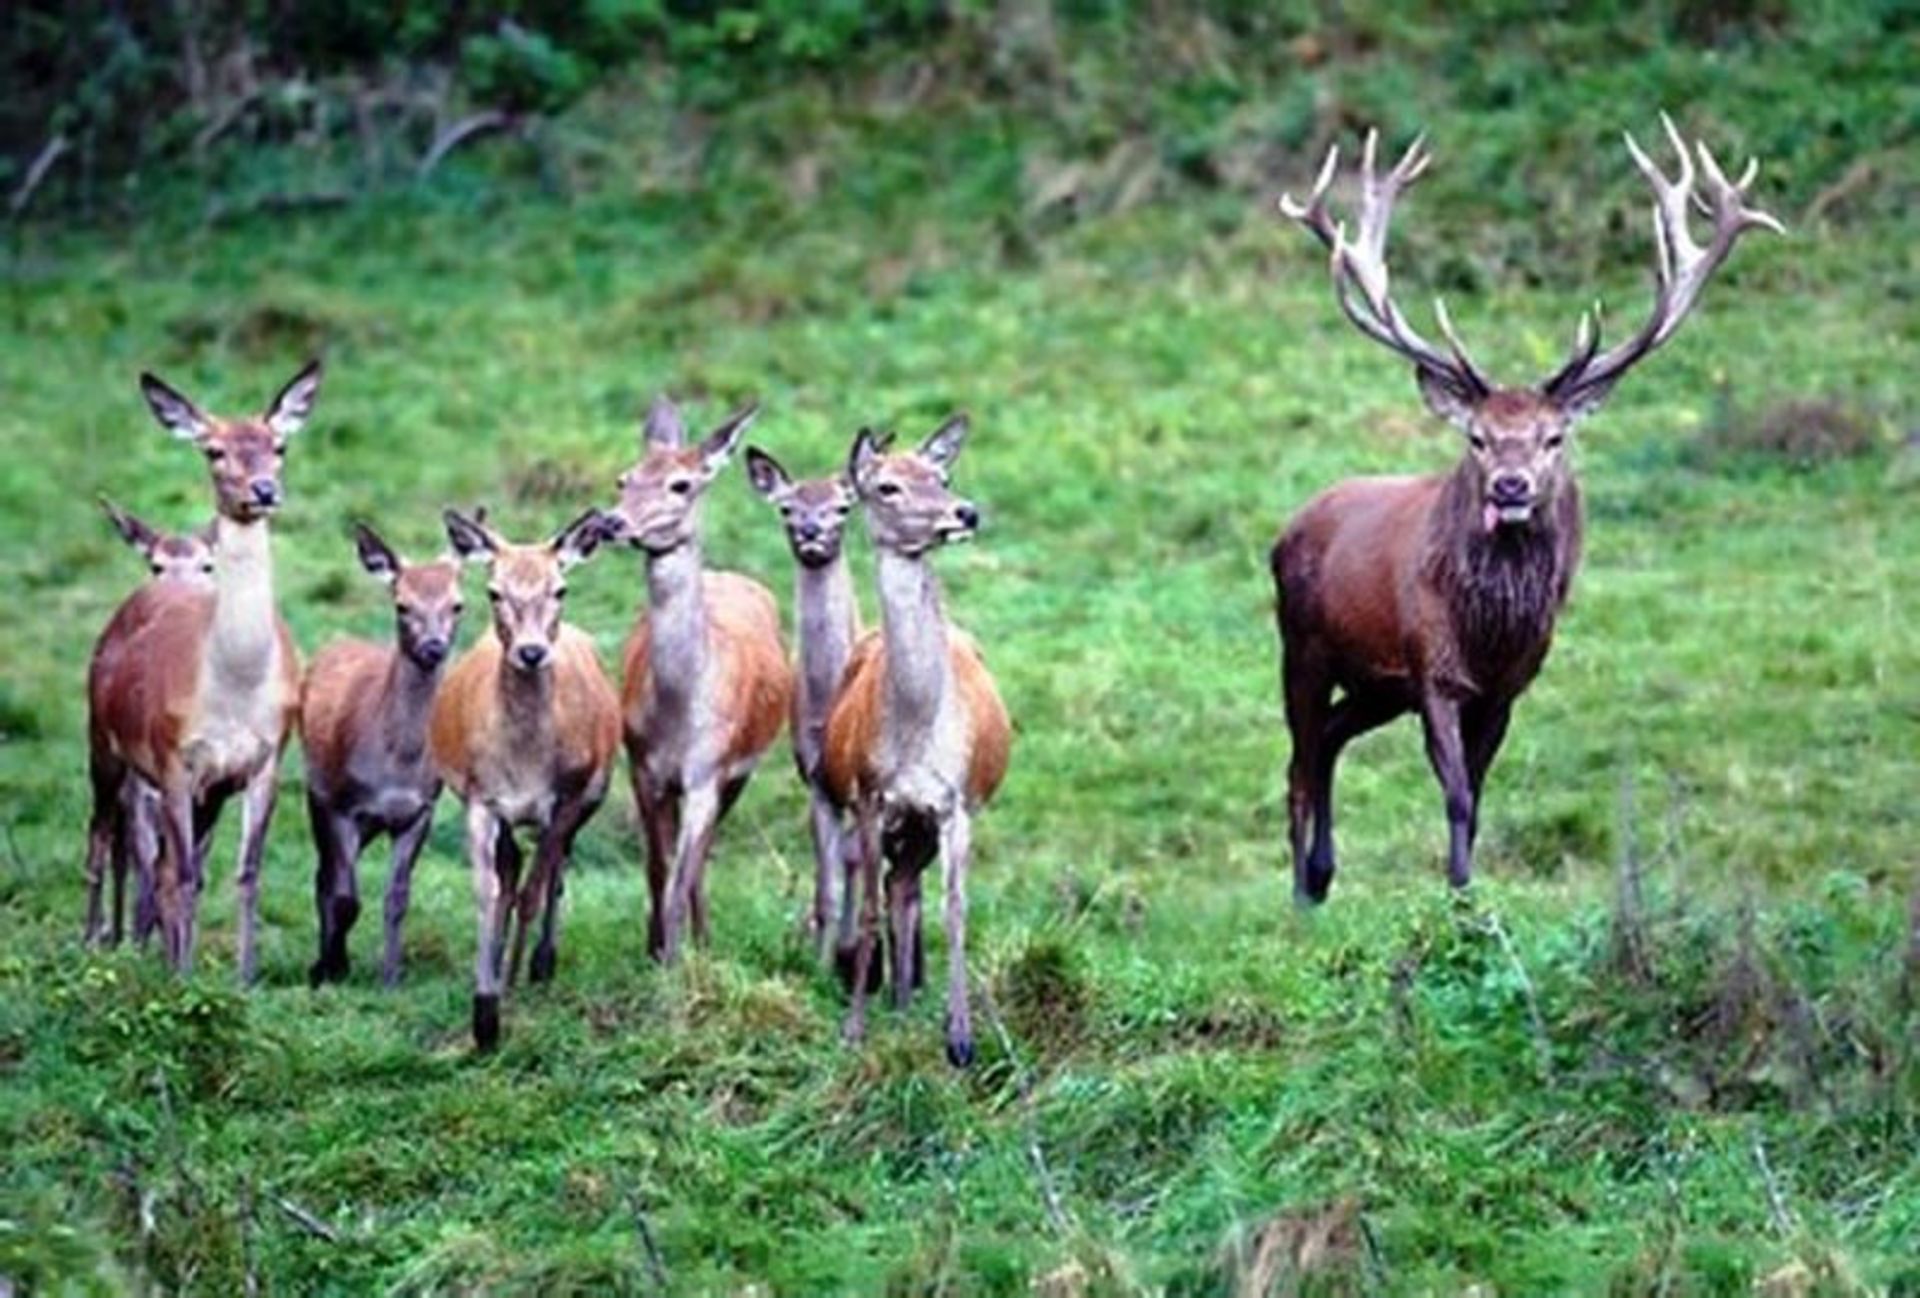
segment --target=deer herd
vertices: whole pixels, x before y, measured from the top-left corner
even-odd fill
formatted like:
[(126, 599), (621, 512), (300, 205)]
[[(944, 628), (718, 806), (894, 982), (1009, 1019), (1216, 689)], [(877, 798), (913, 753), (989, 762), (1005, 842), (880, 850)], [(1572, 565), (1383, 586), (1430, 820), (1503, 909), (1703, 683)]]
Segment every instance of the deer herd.
[[(920, 879), (938, 857), (948, 962), (946, 1051), (957, 1067), (973, 1059), (965, 936), (973, 818), (993, 797), (1009, 765), (1010, 720), (978, 646), (949, 621), (930, 559), (942, 545), (974, 536), (980, 514), (950, 487), (969, 421), (954, 416), (912, 450), (862, 429), (839, 474), (799, 481), (763, 449), (744, 451), (751, 488), (779, 514), (795, 563), (796, 661), (789, 662), (776, 597), (754, 578), (705, 566), (700, 502), (739, 449), (758, 408), (744, 407), (697, 441), (665, 397), (646, 414), (641, 457), (618, 478), (618, 497), (542, 539), (509, 541), (482, 512), (444, 511), (445, 554), (409, 561), (364, 522), (354, 526), (358, 562), (392, 598), (392, 641), (334, 640), (304, 670), (275, 598), (269, 523), (283, 502), (283, 457), (314, 409), (323, 371), (314, 361), (253, 417), (220, 418), (149, 373), (140, 388), (161, 427), (202, 452), (211, 478), (215, 518), (204, 531), (168, 536), (103, 500), (118, 534), (147, 560), (152, 575), (116, 609), (95, 646), (88, 678), (91, 810), (87, 849), (86, 938), (119, 942), (132, 873), (136, 938), (159, 931), (166, 960), (181, 973), (191, 966), (211, 834), (226, 802), (240, 798), (237, 965), (243, 983), (255, 976), (259, 879), (286, 744), (299, 731), (315, 857), (316, 985), (347, 977), (361, 852), (383, 834), (393, 854), (383, 911), (383, 981), (399, 981), (411, 881), (444, 784), (461, 804), (476, 912), (472, 1037), (482, 1051), (498, 1044), (502, 993), (517, 980), (536, 925), (529, 980), (553, 978), (566, 871), (576, 838), (605, 800), (623, 746), (647, 864), (647, 953), (663, 963), (711, 934), (706, 872), (719, 828), (785, 725), (806, 795), (815, 871), (809, 927), (849, 993), (845, 1038), (863, 1037), (867, 996), (888, 985), (899, 1008), (925, 980)], [(1271, 549), (1291, 760), (1286, 781), (1296, 900), (1324, 901), (1334, 874), (1332, 778), (1345, 744), (1409, 711), (1419, 714), (1449, 824), (1448, 880), (1468, 884), (1482, 788), (1517, 699), (1541, 668), (1580, 556), (1582, 513), (1566, 437), (1628, 370), (1670, 338), (1745, 230), (1782, 227), (1745, 201), (1757, 166), (1733, 179), (1662, 117), (1680, 166), (1672, 180), (1628, 137), (1630, 155), (1654, 191), (1656, 299), (1645, 324), (1602, 352), (1597, 310), (1583, 316), (1570, 358), (1536, 387), (1499, 387), (1474, 363), (1438, 302), (1443, 348), (1419, 334), (1391, 297), (1385, 250), (1394, 204), (1430, 162), (1419, 140), (1382, 176), (1372, 133), (1363, 150), (1353, 233), (1327, 210), (1339, 154), (1331, 149), (1307, 200), (1280, 206), (1329, 250), (1335, 300), (1356, 328), (1409, 362), (1428, 409), (1463, 432), (1467, 449), (1449, 473), (1347, 480), (1307, 502)], [(622, 541), (643, 557), (646, 598), (611, 681), (588, 633), (564, 619), (569, 571)], [(858, 508), (875, 552), (880, 628), (863, 632), (842, 539)], [(466, 566), (483, 569), (492, 628), (456, 655)], [(1693, 210), (1712, 221), (1704, 247), (1689, 230)]]

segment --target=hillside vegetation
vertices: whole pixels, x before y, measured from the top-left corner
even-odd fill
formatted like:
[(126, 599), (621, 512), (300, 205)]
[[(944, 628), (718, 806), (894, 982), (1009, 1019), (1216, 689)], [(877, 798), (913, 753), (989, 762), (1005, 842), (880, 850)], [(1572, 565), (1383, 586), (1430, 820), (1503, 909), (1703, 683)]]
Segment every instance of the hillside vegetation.
[[(1911, 1292), (1920, 1287), (1920, 911), (1920, 626), (1909, 591), (1920, 526), (1912, 376), (1920, 359), (1920, 32), (1909, 5), (1560, 6), (1545, 14), (1488, 4), (1312, 8), (959, 5), (810, 51), (747, 39), (702, 57), (646, 40), (537, 107), (538, 130), (471, 142), (422, 180), (362, 175), (307, 136), (249, 136), (196, 167), (156, 143), (92, 199), (52, 179), (11, 233), (0, 328), (0, 582), (9, 597), (0, 738), (0, 1276), (36, 1291), (1238, 1292)], [(152, 424), (133, 380), (149, 367), (218, 411), (253, 408), (313, 352), (329, 363), (313, 425), (292, 445), (274, 547), (281, 605), (308, 654), (336, 634), (390, 635), (386, 596), (354, 563), (350, 521), (368, 518), (409, 555), (438, 549), (440, 508), (485, 503), (511, 536), (549, 531), (612, 494), (650, 395), (671, 390), (703, 424), (755, 394), (767, 408), (751, 437), (806, 475), (836, 466), (862, 423), (920, 436), (961, 407), (976, 427), (954, 479), (987, 518), (977, 544), (937, 557), (951, 611), (983, 644), (1018, 726), (1011, 778), (978, 829), (971, 921), (981, 1060), (964, 1074), (944, 1062), (937, 993), (843, 1049), (840, 995), (799, 931), (811, 881), (802, 791), (780, 747), (724, 828), (713, 868), (714, 944), (666, 973), (643, 957), (644, 885), (624, 778), (577, 850), (555, 983), (510, 997), (501, 1052), (477, 1059), (467, 1038), (472, 898), (450, 801), (417, 872), (404, 988), (379, 989), (377, 907), (360, 923), (349, 984), (313, 993), (312, 855), (293, 755), (265, 867), (261, 985), (233, 988), (233, 813), (217, 839), (197, 974), (178, 983), (151, 952), (81, 950), (86, 654), (140, 568), (97, 513), (97, 491), (170, 528), (205, 517), (205, 466)], [(1759, 196), (1791, 234), (1745, 241), (1684, 331), (1577, 434), (1589, 552), (1554, 649), (1492, 774), (1472, 897), (1446, 895), (1441, 801), (1409, 722), (1358, 743), (1341, 767), (1341, 870), (1326, 908), (1296, 912), (1284, 855), (1284, 753), (1266, 547), (1291, 510), (1343, 475), (1442, 469), (1458, 445), (1424, 415), (1404, 367), (1351, 331), (1330, 296), (1322, 257), (1270, 202), (1369, 122), (1398, 144), (1427, 128), (1438, 160), (1395, 229), (1396, 284), (1409, 310), (1437, 291), (1495, 372), (1518, 381), (1558, 364), (1582, 304), (1601, 294), (1616, 334), (1639, 322), (1653, 248), (1621, 129), (1651, 145), (1662, 106), (1727, 158), (1763, 157)], [(792, 566), (775, 519), (733, 467), (711, 493), (706, 553), (788, 594)], [(568, 607), (611, 663), (644, 593), (638, 559), (620, 551), (576, 571)], [(273, 200), (339, 185), (352, 201), (309, 212)], [(361, 863), (365, 895), (385, 886), (379, 850)]]

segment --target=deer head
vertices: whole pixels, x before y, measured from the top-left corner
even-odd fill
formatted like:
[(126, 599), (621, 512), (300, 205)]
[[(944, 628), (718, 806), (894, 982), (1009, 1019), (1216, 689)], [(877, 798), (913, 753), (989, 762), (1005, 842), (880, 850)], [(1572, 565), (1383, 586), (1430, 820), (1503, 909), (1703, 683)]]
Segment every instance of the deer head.
[(949, 417), (916, 451), (890, 452), (891, 435), (883, 441), (867, 428), (860, 431), (850, 452), (848, 477), (865, 508), (869, 533), (877, 547), (908, 557), (917, 557), (944, 543), (971, 539), (981, 522), (976, 506), (953, 493), (948, 486), (951, 467), (961, 452), (970, 425), (966, 414)]
[(121, 509), (104, 495), (98, 501), (123, 541), (143, 557), (154, 579), (210, 583), (214, 572), (213, 540), (210, 528), (179, 534), (162, 534), (139, 518)]
[(518, 545), (505, 541), (485, 523), (483, 510), (473, 519), (449, 509), (442, 514), (453, 550), (463, 561), (486, 564), (494, 630), (509, 663), (517, 670), (537, 674), (550, 664), (552, 649), (561, 627), (566, 591), (565, 573), (593, 554), (607, 533), (605, 518), (596, 510), (588, 510), (546, 542)]
[(176, 436), (199, 447), (207, 458), (214, 486), (216, 509), (220, 515), (245, 524), (271, 516), (283, 500), (281, 474), (286, 442), (303, 427), (317, 398), (322, 372), (320, 360), (310, 361), (276, 396), (259, 418), (223, 419), (209, 415), (182, 394), (149, 372), (139, 378), (144, 397), (157, 420)]
[(729, 460), (749, 424), (758, 413), (757, 403), (751, 403), (732, 415), (696, 446), (687, 447), (684, 423), (677, 407), (664, 395), (656, 400), (645, 419), (641, 459), (617, 479), (619, 497), (614, 507), (603, 515), (609, 540), (624, 541), (653, 555), (666, 554), (687, 544), (698, 535), (698, 505), (706, 489)]
[(823, 567), (837, 560), (842, 552), (845, 524), (856, 498), (851, 482), (843, 475), (795, 482), (773, 456), (751, 445), (745, 453), (749, 480), (757, 492), (778, 510), (795, 559), (804, 567)]
[[(1479, 486), (1485, 528), (1525, 525), (1551, 500), (1569, 473), (1564, 456), (1567, 436), (1576, 421), (1599, 407), (1623, 374), (1671, 337), (1694, 307), (1703, 286), (1746, 230), (1757, 227), (1783, 233), (1778, 220), (1744, 203), (1758, 171), (1751, 160), (1737, 181), (1729, 181), (1704, 143), (1693, 146), (1709, 190), (1704, 197), (1694, 192), (1695, 170), (1687, 143), (1664, 113), (1663, 126), (1681, 162), (1677, 179), (1669, 180), (1628, 134), (1628, 151), (1655, 193), (1656, 293), (1649, 319), (1631, 338), (1601, 354), (1598, 305), (1582, 316), (1572, 356), (1551, 377), (1529, 388), (1496, 387), (1473, 361), (1453, 327), (1442, 302), (1434, 303), (1445, 350), (1419, 335), (1391, 298), (1385, 252), (1388, 229), (1397, 197), (1424, 173), (1432, 158), (1418, 138), (1384, 178), (1375, 171), (1377, 132), (1369, 132), (1362, 151), (1359, 218), (1354, 236), (1328, 213), (1325, 199), (1338, 165), (1338, 149), (1332, 147), (1305, 203), (1283, 195), (1280, 208), (1329, 248), (1336, 299), (1360, 332), (1412, 362), (1419, 388), (1429, 408), (1464, 432), (1469, 444), (1463, 464)], [(1704, 248), (1693, 239), (1688, 224), (1688, 207), (1697, 206), (1712, 218), (1712, 233)]]
[(459, 584), (459, 561), (449, 556), (422, 563), (405, 563), (369, 525), (356, 522), (354, 532), (359, 559), (364, 569), (387, 586), (394, 604), (398, 644), (403, 655), (428, 673), (440, 667), (450, 652), (464, 607)]

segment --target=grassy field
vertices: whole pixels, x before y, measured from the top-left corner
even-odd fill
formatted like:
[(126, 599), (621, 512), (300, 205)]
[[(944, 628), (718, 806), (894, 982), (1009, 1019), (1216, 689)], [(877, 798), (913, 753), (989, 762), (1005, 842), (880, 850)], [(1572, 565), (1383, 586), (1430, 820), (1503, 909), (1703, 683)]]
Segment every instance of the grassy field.
[[(1009, 227), (986, 163), (917, 200), (896, 170), (917, 150), (935, 173), (984, 127), (898, 125), (881, 200), (843, 172), (819, 206), (781, 213), (776, 183), (741, 200), (618, 191), (561, 205), (468, 182), (323, 218), (29, 236), (0, 305), (0, 586), (11, 600), (0, 716), (0, 1274), (48, 1290), (503, 1290), (1037, 1292), (1914, 1292), (1920, 1285), (1920, 1086), (1907, 903), (1920, 859), (1920, 626), (1910, 594), (1920, 529), (1911, 446), (1920, 271), (1911, 217), (1824, 224), (1743, 246), (1689, 327), (1578, 434), (1590, 550), (1555, 649), (1493, 773), (1472, 901), (1445, 895), (1440, 798), (1407, 722), (1358, 744), (1341, 771), (1342, 870), (1327, 908), (1296, 913), (1282, 853), (1284, 753), (1265, 549), (1289, 510), (1345, 474), (1443, 468), (1457, 447), (1423, 416), (1406, 373), (1342, 322), (1305, 240), (1243, 194), (1200, 194), (1053, 228)], [(943, 1061), (937, 995), (842, 1049), (839, 996), (798, 935), (810, 877), (802, 792), (779, 749), (725, 828), (714, 867), (715, 943), (668, 973), (643, 958), (644, 886), (625, 783), (581, 839), (555, 984), (511, 999), (502, 1051), (478, 1060), (467, 1043), (471, 895), (448, 807), (417, 874), (405, 988), (377, 987), (377, 919), (361, 923), (349, 985), (312, 993), (311, 855), (293, 756), (265, 869), (262, 985), (231, 988), (233, 819), (221, 831), (196, 977), (176, 984), (150, 954), (81, 952), (85, 655), (138, 569), (95, 510), (99, 490), (170, 527), (205, 515), (204, 468), (149, 420), (133, 378), (150, 367), (218, 411), (256, 406), (313, 350), (330, 364), (315, 420), (292, 448), (275, 544), (281, 604), (307, 653), (335, 634), (388, 635), (385, 596), (354, 564), (348, 523), (366, 517), (408, 554), (439, 547), (439, 508), (485, 502), (513, 536), (548, 531), (611, 493), (651, 393), (673, 391), (705, 422), (751, 393), (767, 404), (752, 437), (804, 474), (836, 465), (862, 422), (920, 434), (955, 407), (976, 417), (956, 482), (987, 514), (979, 544), (939, 558), (952, 613), (982, 640), (1019, 727), (1011, 779), (980, 827), (972, 915), (982, 1060), (963, 1075)], [(1638, 318), (1649, 256), (1625, 153), (1610, 143), (1583, 171), (1584, 201), (1622, 215), (1589, 284), (1486, 273), (1448, 291), (1463, 332), (1510, 377), (1546, 372), (1587, 294), (1603, 290), (1618, 328)], [(735, 468), (711, 493), (707, 554), (788, 592), (791, 568), (776, 523)], [(618, 552), (578, 572), (571, 612), (611, 661), (644, 592), (637, 558)], [(1407, 301), (1435, 282), (1442, 235), (1475, 219), (1457, 194), (1404, 210)], [(1862, 445), (1782, 454), (1780, 428), (1817, 433), (1845, 416), (1868, 430)], [(1440, 170), (1475, 118), (1435, 119)], [(1810, 192), (1763, 189), (1795, 225)], [(362, 887), (384, 886), (384, 853), (368, 854)]]

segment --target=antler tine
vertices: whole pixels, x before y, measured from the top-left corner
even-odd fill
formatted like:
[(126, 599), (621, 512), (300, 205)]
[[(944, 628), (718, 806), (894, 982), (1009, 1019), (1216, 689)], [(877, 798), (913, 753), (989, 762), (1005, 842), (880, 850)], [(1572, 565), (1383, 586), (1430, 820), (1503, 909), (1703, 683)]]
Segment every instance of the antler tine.
[(1329, 148), (1322, 166), (1304, 205), (1293, 199), (1290, 193), (1283, 193), (1279, 201), (1279, 208), (1283, 215), (1301, 224), (1318, 238), (1331, 250), (1338, 248), (1339, 232), (1328, 213), (1324, 202), (1337, 168), (1339, 153), (1338, 144), (1332, 144)]
[(1463, 371), (1470, 375), (1481, 387), (1489, 389), (1493, 386), (1472, 360), (1455, 330), (1443, 298), (1436, 296), (1434, 300), (1434, 309), (1437, 321), (1454, 359)]

